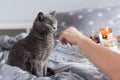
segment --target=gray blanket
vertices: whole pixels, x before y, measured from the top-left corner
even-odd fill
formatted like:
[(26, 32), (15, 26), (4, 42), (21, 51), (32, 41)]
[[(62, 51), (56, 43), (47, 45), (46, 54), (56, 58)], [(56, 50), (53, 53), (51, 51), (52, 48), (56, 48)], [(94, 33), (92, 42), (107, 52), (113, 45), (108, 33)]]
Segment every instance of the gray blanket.
[(55, 72), (55, 75), (53, 75), (49, 77), (37, 77), (28, 73), (29, 72), (24, 71), (17, 67), (15, 67), (5, 64), (6, 61), (9, 54), (9, 50), (12, 46), (15, 43), (19, 40), (25, 37), (28, 34), (22, 33), (16, 36), (12, 37), (6, 35), (2, 36), (0, 36), (0, 80), (110, 80), (107, 76), (102, 73), (86, 58), (85, 57), (80, 50), (78, 46), (74, 46), (72, 47), (69, 45), (64, 46), (59, 43), (59, 45), (58, 43), (54, 49), (53, 53), (49, 58), (49, 60), (48, 67), (52, 68)]

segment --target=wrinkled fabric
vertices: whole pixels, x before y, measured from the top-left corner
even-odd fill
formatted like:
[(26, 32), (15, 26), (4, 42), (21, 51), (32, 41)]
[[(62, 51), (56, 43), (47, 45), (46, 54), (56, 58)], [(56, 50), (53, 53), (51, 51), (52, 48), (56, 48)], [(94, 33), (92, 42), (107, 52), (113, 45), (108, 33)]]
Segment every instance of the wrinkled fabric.
[[(90, 69), (89, 67), (89, 69), (85, 69), (83, 66), (83, 68), (73, 65), (75, 66), (69, 65), (69, 66), (67, 65), (69, 67), (61, 71), (56, 73), (55, 75), (48, 77), (37, 77), (28, 73), (28, 72), (22, 70), (17, 67), (13, 67), (6, 64), (0, 64), (0, 80), (111, 80), (105, 76), (101, 73), (101, 74), (95, 71)], [(60, 67), (63, 68), (66, 66), (64, 63), (64, 67)], [(70, 67), (71, 66), (73, 67)]]
[[(49, 57), (48, 66), (54, 70), (56, 74), (49, 77), (37, 77), (28, 73), (28, 72), (21, 70), (20, 68), (11, 66), (7, 64), (6, 63), (9, 53), (9, 49), (19, 40), (25, 37), (27, 35), (25, 34), (18, 34), (17, 37), (4, 36), (0, 36), (0, 45), (1, 49), (0, 56), (0, 80), (110, 80), (107, 76), (97, 70), (97, 68), (88, 60), (82, 54), (80, 55), (78, 55), (78, 53), (80, 54), (80, 51), (78, 47), (70, 47), (69, 45), (65, 46), (63, 46), (60, 44), (56, 45), (56, 46), (53, 51), (53, 54)], [(59, 54), (63, 54), (61, 55), (59, 57)]]

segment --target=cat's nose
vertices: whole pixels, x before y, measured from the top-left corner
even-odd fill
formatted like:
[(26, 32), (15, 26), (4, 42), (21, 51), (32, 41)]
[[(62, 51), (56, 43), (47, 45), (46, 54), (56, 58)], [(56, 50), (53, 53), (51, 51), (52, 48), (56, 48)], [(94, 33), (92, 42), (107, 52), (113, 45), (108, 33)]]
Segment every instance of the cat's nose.
[(53, 24), (53, 28), (56, 32), (57, 28), (57, 23), (55, 24)]
[(54, 26), (53, 29), (56, 29)]
[(56, 32), (57, 28), (57, 27), (53, 27), (53, 28)]

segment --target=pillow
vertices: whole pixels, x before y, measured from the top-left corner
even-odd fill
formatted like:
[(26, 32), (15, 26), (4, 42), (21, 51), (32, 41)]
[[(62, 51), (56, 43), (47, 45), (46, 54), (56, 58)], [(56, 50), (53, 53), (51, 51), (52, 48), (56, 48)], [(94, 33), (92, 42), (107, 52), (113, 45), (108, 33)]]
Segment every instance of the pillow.
[(104, 8), (88, 9), (87, 8), (85, 9), (78, 10), (74, 11), (64, 12), (60, 12), (56, 14), (56, 17), (58, 21), (58, 31), (57, 31), (55, 36), (57, 40), (59, 37), (59, 33), (60, 31), (65, 29), (66, 28), (71, 25), (74, 25), (78, 30), (83, 32), (83, 34), (87, 35), (85, 36), (90, 36), (92, 31), (94, 30), (96, 31), (103, 27), (107, 27), (108, 26), (112, 28), (113, 30), (114, 36), (119, 35), (120, 35), (120, 6), (114, 6), (116, 7)]

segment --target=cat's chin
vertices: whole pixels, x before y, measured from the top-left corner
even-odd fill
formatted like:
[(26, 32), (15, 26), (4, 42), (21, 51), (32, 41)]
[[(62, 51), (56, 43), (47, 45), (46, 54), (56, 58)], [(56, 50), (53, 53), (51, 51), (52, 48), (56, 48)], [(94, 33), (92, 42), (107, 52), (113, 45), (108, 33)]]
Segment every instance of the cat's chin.
[(55, 30), (51, 30), (51, 33), (55, 33), (57, 31)]
[(57, 31), (57, 30), (58, 29), (54, 28), (52, 29), (51, 30), (52, 34), (53, 33)]

